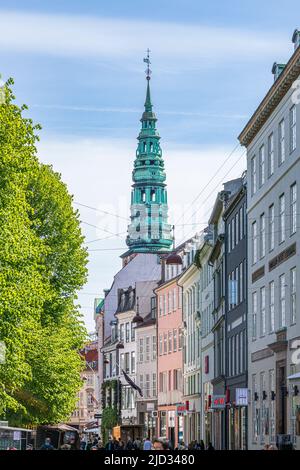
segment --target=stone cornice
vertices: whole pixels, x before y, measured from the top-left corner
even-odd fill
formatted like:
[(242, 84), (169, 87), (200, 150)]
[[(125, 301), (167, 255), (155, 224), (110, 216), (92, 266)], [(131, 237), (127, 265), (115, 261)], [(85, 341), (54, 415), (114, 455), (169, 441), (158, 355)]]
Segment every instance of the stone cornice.
[(251, 142), (288, 91), (294, 82), (300, 74), (300, 47), (298, 47), (277, 80), (274, 83), (256, 110), (240, 134), (238, 138), (241, 144), (242, 145), (247, 147)]

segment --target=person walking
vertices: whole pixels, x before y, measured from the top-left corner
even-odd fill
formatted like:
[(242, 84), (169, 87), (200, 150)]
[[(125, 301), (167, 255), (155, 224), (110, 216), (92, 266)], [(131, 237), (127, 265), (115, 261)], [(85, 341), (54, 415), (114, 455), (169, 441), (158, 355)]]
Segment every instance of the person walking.
[(207, 450), (215, 450), (211, 442), (210, 441), (207, 447)]
[(145, 439), (143, 446), (143, 450), (151, 450), (152, 448), (152, 444), (150, 439), (149, 436)]
[(125, 447), (125, 450), (135, 450), (134, 445), (132, 441), (131, 437), (129, 437), (127, 443)]

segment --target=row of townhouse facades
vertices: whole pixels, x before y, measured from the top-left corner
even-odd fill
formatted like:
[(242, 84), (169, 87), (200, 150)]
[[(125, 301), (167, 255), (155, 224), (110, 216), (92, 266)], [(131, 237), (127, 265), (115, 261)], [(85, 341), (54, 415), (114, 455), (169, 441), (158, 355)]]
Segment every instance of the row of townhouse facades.
[[(294, 53), (287, 64), (273, 64), (274, 83), (239, 136), (239, 141), (247, 150), (247, 166), (242, 176), (224, 183), (221, 191), (216, 194), (214, 204), (205, 229), (172, 250), (160, 253), (143, 252), (123, 255), (123, 267), (115, 276), (111, 289), (105, 292), (102, 310), (95, 313), (99, 347), (99, 376), (102, 387), (102, 408), (116, 407), (119, 421), (129, 426), (140, 425), (144, 436), (157, 437), (169, 440), (175, 448), (182, 439), (187, 444), (194, 441), (212, 442), (216, 449), (260, 449), (266, 444), (277, 444), (284, 438), (300, 450), (300, 374), (299, 253), (300, 117), (299, 112), (300, 90), (300, 33), (297, 29), (293, 35)], [(126, 380), (123, 370), (142, 391), (142, 396)]]

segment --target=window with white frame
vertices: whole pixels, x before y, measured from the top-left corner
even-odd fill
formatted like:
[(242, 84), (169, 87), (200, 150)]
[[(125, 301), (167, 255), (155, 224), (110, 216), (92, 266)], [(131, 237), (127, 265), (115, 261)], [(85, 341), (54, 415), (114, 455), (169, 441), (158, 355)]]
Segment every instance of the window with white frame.
[(171, 313), (173, 310), (173, 299), (172, 292), (171, 289), (168, 293), (168, 313)]
[(257, 261), (258, 251), (257, 228), (257, 223), (256, 221), (252, 223), (252, 262), (254, 265)]
[(257, 306), (258, 308), (257, 301), (257, 292), (254, 292), (252, 295), (252, 338), (253, 340), (256, 339), (257, 333)]
[(260, 217), (260, 258), (263, 258), (265, 255), (265, 214), (262, 214)]
[(152, 338), (152, 360), (156, 360), (157, 350), (157, 344), (156, 335), (153, 335)]
[(243, 233), (244, 223), (243, 219), (244, 215), (243, 207), (240, 207), (239, 212), (239, 222), (240, 220), (239, 227), (239, 239), (242, 240), (243, 238)]
[(285, 160), (285, 123), (284, 118), (279, 124), (279, 165), (281, 165)]
[(262, 145), (259, 150), (259, 185), (260, 187), (264, 184), (265, 180), (265, 147), (266, 146)]
[(290, 283), (291, 295), (290, 303), (291, 313), (291, 324), (295, 324), (296, 322), (296, 267), (295, 267), (291, 269), (291, 279)]
[(135, 374), (136, 369), (135, 366), (135, 351), (132, 351), (131, 354), (131, 374)]
[(251, 160), (251, 193), (253, 196), (256, 192), (257, 188), (257, 179), (256, 162), (256, 156), (253, 156)]
[(275, 331), (275, 288), (274, 281), (271, 281), (269, 284), (269, 332), (271, 333)]
[(173, 332), (173, 351), (176, 352), (177, 350), (177, 329), (174, 329)]
[(279, 278), (279, 307), (280, 327), (285, 327), (286, 325), (286, 289), (285, 274), (282, 274)]
[(290, 110), (290, 153), (292, 153), (296, 148), (296, 106), (294, 105)]
[(145, 351), (145, 358), (146, 362), (149, 362), (150, 360), (150, 338), (148, 335), (145, 339), (146, 346)]
[(140, 363), (144, 362), (144, 340), (145, 339), (141, 338), (139, 340), (139, 361)]
[(163, 341), (162, 334), (160, 334), (159, 337), (159, 355), (162, 355), (163, 353)]
[(175, 287), (173, 290), (173, 310), (174, 312), (177, 308), (177, 290)]
[(145, 397), (148, 398), (150, 397), (150, 374), (146, 374), (145, 377)]
[(172, 330), (169, 330), (168, 333), (168, 353), (172, 353), (173, 349), (172, 350), (173, 343), (173, 339)]
[(163, 353), (166, 354), (167, 354), (168, 350), (167, 352), (167, 333), (164, 333), (163, 338)]
[(274, 171), (274, 135), (275, 134), (271, 133), (268, 138), (268, 173), (269, 177), (273, 175)]
[(265, 287), (262, 287), (260, 290), (260, 314), (261, 312), (260, 319), (260, 328), (261, 336), (264, 336), (266, 333), (266, 306), (265, 291)]
[(285, 239), (285, 196), (283, 193), (279, 198), (279, 243), (282, 243)]
[(275, 229), (274, 210), (274, 204), (272, 204), (269, 208), (269, 251), (271, 251), (274, 249), (275, 243)]
[(152, 396), (155, 397), (156, 397), (157, 393), (157, 388), (156, 373), (153, 373), (152, 376)]
[(159, 297), (159, 316), (162, 316), (163, 314), (163, 297), (161, 294)]
[(290, 219), (291, 231), (291, 235), (295, 233), (296, 233), (297, 227), (297, 186), (295, 182), (291, 187), (290, 190)]

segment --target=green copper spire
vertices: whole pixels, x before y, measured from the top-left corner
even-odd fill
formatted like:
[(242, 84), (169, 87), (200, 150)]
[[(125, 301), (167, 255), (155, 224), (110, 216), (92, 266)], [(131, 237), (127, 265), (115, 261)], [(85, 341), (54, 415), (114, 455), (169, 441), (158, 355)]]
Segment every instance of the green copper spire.
[(156, 127), (157, 119), (152, 109), (153, 107), (151, 100), (150, 85), (150, 77), (151, 71), (149, 67), (150, 63), (149, 54), (150, 50), (144, 60), (147, 64), (146, 76), (147, 80), (147, 87), (145, 105), (145, 109), (142, 116), (141, 121), (142, 126), (138, 137), (138, 143), (132, 176), (133, 181), (131, 199), (131, 222), (128, 228), (128, 234), (126, 242), (131, 252), (163, 252), (167, 251), (171, 248), (172, 242), (171, 227), (168, 223), (168, 217), (167, 194), (165, 181), (166, 177), (160, 144), (160, 137)]

